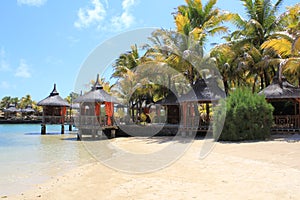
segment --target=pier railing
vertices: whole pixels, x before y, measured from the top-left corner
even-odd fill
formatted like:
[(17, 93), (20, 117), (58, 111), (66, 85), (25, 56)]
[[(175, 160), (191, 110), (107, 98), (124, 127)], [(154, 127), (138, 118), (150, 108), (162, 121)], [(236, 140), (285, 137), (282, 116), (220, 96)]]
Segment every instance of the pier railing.
[(80, 127), (97, 127), (102, 126), (100, 127), (107, 126), (113, 126), (114, 124), (114, 122), (113, 117), (110, 117), (110, 122), (112, 123), (109, 123), (109, 117), (107, 116), (76, 116), (78, 117), (74, 117), (74, 120), (75, 126)]

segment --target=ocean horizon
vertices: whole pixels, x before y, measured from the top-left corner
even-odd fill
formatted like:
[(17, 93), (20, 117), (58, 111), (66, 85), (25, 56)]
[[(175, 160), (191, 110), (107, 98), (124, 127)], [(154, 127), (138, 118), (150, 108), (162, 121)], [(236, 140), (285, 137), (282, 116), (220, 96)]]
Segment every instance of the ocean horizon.
[[(0, 124), (0, 197), (10, 195), (19, 194), (31, 188), (35, 185), (46, 181), (59, 175), (61, 175), (71, 169), (75, 168), (93, 161), (92, 157), (88, 153), (81, 142), (76, 140), (76, 132), (71, 132), (65, 131), (66, 133), (62, 135), (60, 133), (60, 125), (51, 125), (47, 126), (47, 135), (40, 135), (41, 124)], [(68, 130), (66, 126), (64, 130)]]

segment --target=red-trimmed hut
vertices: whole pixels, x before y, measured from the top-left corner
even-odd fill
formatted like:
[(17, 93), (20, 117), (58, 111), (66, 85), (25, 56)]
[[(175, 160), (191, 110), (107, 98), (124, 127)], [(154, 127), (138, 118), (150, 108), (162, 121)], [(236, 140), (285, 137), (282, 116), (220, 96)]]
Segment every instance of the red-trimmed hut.
[(66, 100), (59, 96), (59, 94), (56, 89), (56, 84), (54, 84), (54, 87), (52, 91), (49, 96), (37, 103), (38, 106), (42, 106), (43, 110), (43, 114), (41, 128), (41, 134), (46, 134), (46, 124), (53, 125), (61, 124), (61, 133), (64, 134), (64, 127), (66, 114), (67, 108), (68, 107), (70, 106)]

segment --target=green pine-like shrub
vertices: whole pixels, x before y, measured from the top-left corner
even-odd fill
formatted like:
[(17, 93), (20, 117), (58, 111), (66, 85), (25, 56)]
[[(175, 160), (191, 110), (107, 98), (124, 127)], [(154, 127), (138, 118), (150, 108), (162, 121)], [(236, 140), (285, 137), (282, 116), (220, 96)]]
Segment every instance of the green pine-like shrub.
[[(215, 140), (230, 141), (255, 140), (264, 140), (270, 136), (270, 131), (273, 121), (273, 108), (271, 104), (267, 103), (263, 95), (253, 94), (249, 89), (245, 88), (239, 88), (233, 92), (225, 99), (221, 100), (219, 104), (214, 112), (214, 120), (213, 124), (214, 132), (214, 136)], [(224, 127), (223, 125), (224, 120)]]

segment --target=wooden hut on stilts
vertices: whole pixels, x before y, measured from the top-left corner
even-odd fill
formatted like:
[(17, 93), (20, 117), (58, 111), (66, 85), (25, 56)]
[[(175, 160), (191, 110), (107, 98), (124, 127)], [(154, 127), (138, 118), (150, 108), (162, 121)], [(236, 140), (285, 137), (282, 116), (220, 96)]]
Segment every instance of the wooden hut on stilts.
[(117, 128), (114, 122), (113, 116), (114, 112), (114, 103), (117, 103), (117, 99), (111, 96), (105, 91), (103, 89), (99, 82), (99, 76), (98, 74), (95, 82), (90, 91), (74, 100), (74, 103), (79, 103), (80, 105), (79, 117), (75, 122), (76, 127), (78, 128), (78, 132), (77, 139), (80, 140), (82, 139), (83, 135), (91, 135), (93, 139), (98, 136), (101, 137), (103, 132), (105, 133), (109, 133), (111, 137), (115, 137), (115, 132)]
[[(201, 79), (197, 80), (197, 81), (189, 92), (183, 95), (178, 99), (181, 104), (181, 112), (182, 112), (180, 128), (183, 136), (187, 134), (192, 135), (196, 132), (208, 132), (211, 119), (210, 112), (210, 107), (214, 104), (218, 103), (221, 98), (225, 98), (226, 96), (225, 92), (218, 86), (217, 82), (213, 78), (205, 79)], [(205, 114), (199, 110), (199, 105), (205, 108)]]
[(41, 134), (46, 134), (46, 126), (47, 124), (52, 125), (61, 125), (61, 134), (64, 134), (64, 127), (66, 114), (67, 108), (68, 107), (70, 106), (66, 100), (59, 96), (59, 94), (56, 89), (56, 84), (54, 84), (54, 87), (52, 91), (49, 96), (37, 103), (38, 106), (42, 106), (43, 110), (42, 122), (41, 127)]
[(280, 77), (277, 76), (273, 78), (272, 83), (261, 91), (260, 90), (259, 94), (264, 95), (267, 101), (273, 105), (274, 109), (273, 115), (274, 117), (274, 124), (272, 128), (272, 132), (278, 133), (295, 132), (300, 132), (300, 88), (293, 85), (288, 82), (284, 76)]

